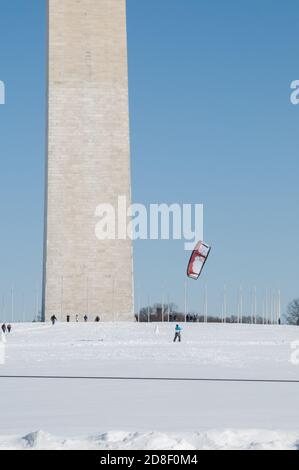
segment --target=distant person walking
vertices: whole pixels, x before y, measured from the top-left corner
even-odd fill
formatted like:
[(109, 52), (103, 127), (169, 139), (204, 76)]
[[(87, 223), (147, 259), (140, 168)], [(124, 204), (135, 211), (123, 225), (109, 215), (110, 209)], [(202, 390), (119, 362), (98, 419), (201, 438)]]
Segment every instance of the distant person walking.
[(56, 316), (54, 315), (53, 315), (50, 320), (51, 320), (53, 326), (54, 326), (57, 320)]
[(71, 322), (70, 321), (70, 315), (67, 315), (66, 320), (67, 318), (67, 323)]
[(100, 322), (100, 318), (98, 315), (95, 319), (95, 322)]
[(175, 336), (173, 342), (176, 342), (177, 338), (178, 339), (180, 343), (181, 341), (181, 334), (182, 328), (177, 324), (175, 328)]
[(5, 334), (7, 330), (6, 325), (4, 324), (2, 324), (1, 328), (3, 333)]
[(12, 327), (10, 323), (9, 325), (8, 323), (7, 328), (8, 333), (11, 333), (12, 329)]
[(84, 317), (84, 321), (85, 323), (88, 322), (88, 317), (86, 314)]

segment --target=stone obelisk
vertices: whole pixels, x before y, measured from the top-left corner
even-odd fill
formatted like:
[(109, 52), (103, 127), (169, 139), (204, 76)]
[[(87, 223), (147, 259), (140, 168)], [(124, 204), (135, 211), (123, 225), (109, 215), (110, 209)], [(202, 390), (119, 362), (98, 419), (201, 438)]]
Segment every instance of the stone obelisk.
[(133, 281), (132, 240), (98, 240), (95, 231), (97, 220), (95, 216), (97, 205), (105, 203), (117, 208), (118, 196), (126, 196), (129, 205), (131, 200), (127, 51), (126, 16), (126, 0), (48, 0), (48, 128), (46, 180), (46, 216), (45, 231), (43, 317), (46, 321), (53, 315), (63, 322), (69, 315), (72, 322), (78, 316), (79, 321), (86, 315), (93, 321), (98, 315), (102, 321), (133, 319)]

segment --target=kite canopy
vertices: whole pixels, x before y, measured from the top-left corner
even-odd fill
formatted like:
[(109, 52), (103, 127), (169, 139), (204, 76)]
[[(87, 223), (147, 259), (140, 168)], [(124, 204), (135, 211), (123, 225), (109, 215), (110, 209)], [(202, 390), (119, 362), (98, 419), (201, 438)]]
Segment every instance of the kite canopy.
[(187, 273), (188, 277), (189, 277), (196, 280), (198, 279), (202, 271), (210, 252), (211, 248), (210, 246), (205, 243), (201, 241), (199, 241), (196, 246), (191, 255), (190, 260), (188, 266)]

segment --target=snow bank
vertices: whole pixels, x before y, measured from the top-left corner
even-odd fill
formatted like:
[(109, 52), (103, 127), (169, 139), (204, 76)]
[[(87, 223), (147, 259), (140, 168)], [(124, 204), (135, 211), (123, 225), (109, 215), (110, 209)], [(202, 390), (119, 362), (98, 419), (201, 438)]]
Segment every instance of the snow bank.
[(181, 435), (172, 433), (153, 432), (149, 433), (115, 432), (110, 432), (96, 436), (80, 438), (62, 438), (40, 431), (29, 434), (21, 438), (13, 437), (0, 437), (0, 450), (105, 450), (200, 450), (299, 450), (299, 435), (294, 433), (279, 432), (260, 430), (227, 430), (225, 431), (211, 431), (200, 433), (185, 433)]

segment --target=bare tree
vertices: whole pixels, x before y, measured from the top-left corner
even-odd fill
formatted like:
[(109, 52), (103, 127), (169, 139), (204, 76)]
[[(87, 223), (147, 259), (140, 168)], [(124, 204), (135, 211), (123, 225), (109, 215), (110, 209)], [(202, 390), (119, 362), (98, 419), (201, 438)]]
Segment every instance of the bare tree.
[[(171, 302), (163, 305), (160, 303), (154, 303), (153, 305), (149, 305), (141, 308), (138, 316), (138, 313), (135, 315), (136, 321), (145, 322), (158, 322), (165, 321), (175, 321), (174, 318), (176, 318), (178, 308), (175, 303)], [(163, 313), (162, 311), (163, 308)]]
[(299, 299), (295, 299), (288, 305), (287, 310), (286, 319), (288, 324), (293, 325), (299, 325)]

